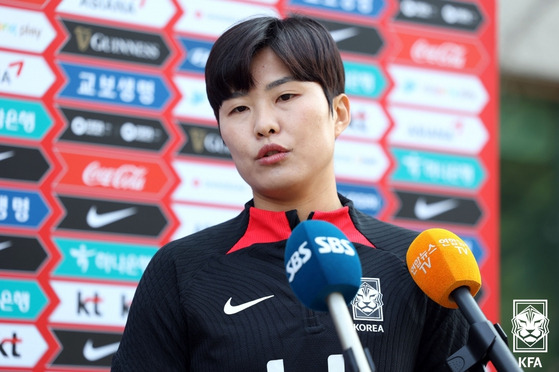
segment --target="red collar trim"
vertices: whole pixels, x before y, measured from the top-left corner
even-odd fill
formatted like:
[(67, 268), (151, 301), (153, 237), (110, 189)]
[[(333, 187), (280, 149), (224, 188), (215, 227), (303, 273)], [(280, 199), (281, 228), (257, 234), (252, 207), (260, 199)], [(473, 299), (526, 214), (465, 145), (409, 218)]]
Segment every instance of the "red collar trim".
[(348, 238), (352, 242), (375, 248), (373, 244), (356, 228), (349, 214), (349, 206), (345, 206), (341, 208), (330, 212), (315, 211), (312, 217), (313, 220), (321, 220), (329, 222), (338, 227)]
[[(280, 212), (264, 210), (250, 207), (249, 214), (249, 220), (247, 228), (244, 234), (237, 242), (227, 253), (232, 253), (241, 249), (257, 243), (268, 243), (287, 240), (291, 234), (292, 230), (285, 212), (281, 211)], [(328, 212), (314, 211), (312, 218), (314, 220), (323, 220), (331, 223), (337, 226), (348, 238), (352, 242), (375, 248), (374, 245), (360, 232), (356, 228), (349, 214), (349, 207), (346, 206), (339, 209)]]
[(254, 207), (250, 207), (249, 214), (249, 220), (247, 228), (244, 235), (237, 242), (227, 253), (231, 253), (256, 243), (269, 243), (288, 239), (291, 233), (291, 229), (285, 212), (281, 211), (280, 212), (258, 209)]

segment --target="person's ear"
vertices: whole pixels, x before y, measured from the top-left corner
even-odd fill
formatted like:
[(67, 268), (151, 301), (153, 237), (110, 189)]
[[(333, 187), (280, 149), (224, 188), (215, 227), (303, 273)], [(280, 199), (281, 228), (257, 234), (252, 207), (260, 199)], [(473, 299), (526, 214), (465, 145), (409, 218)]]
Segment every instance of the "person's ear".
[(347, 127), (350, 123), (351, 119), (349, 98), (346, 94), (342, 93), (335, 97), (332, 102), (332, 108), (335, 121), (335, 137), (337, 138)]

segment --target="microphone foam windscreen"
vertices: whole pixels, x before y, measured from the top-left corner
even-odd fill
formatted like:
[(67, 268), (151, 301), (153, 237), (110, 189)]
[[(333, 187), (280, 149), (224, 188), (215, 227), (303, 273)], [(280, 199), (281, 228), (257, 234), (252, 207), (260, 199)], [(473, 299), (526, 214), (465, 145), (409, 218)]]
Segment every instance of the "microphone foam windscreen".
[(307, 220), (298, 224), (287, 241), (285, 252), (285, 267), (288, 280), (297, 298), (308, 308), (320, 311), (329, 311), (326, 299), (330, 293), (338, 292), (342, 294), (345, 300), (349, 304), (356, 294), (361, 284), (362, 268), (356, 249), (339, 228), (329, 222), (317, 220)]
[(457, 288), (463, 286), (468, 287), (471, 294), (475, 296), (481, 286), (481, 277), (478, 265), (472, 252), (463, 240), (453, 233), (444, 229), (435, 228), (424, 231), (417, 236), (408, 249), (406, 259), (408, 268), (414, 280), (427, 296), (442, 306), (453, 309), (458, 307), (452, 298), (451, 293)]

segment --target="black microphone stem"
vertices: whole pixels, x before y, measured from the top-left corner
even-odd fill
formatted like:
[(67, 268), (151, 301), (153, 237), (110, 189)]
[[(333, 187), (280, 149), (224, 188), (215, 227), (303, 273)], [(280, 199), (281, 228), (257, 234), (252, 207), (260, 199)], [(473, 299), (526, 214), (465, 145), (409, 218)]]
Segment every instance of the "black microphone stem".
[(472, 325), (478, 323), (488, 323), (495, 337), (493, 344), (490, 347), (488, 351), (489, 359), (499, 372), (522, 372), (522, 371), (507, 345), (495, 329), (494, 325), (490, 323), (483, 313), (467, 287), (463, 286), (454, 290), (451, 295), (452, 299), (457, 303), (459, 308), (471, 326)]

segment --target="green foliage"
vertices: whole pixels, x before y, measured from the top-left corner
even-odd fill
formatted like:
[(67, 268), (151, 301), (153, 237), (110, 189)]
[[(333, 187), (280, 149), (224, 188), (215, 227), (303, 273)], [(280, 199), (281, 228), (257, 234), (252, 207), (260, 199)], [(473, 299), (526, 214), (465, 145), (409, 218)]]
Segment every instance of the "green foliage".
[(511, 321), (513, 309), (513, 299), (547, 299), (549, 324), (548, 354), (516, 354), (515, 357), (532, 355), (540, 357), (543, 367), (542, 371), (559, 371), (559, 275), (559, 103), (532, 99), (519, 95), (508, 94), (504, 91), (501, 100), (501, 126), (500, 130), (501, 148), (501, 286), (501, 324), (509, 337), (509, 345), (512, 341), (511, 330)]

